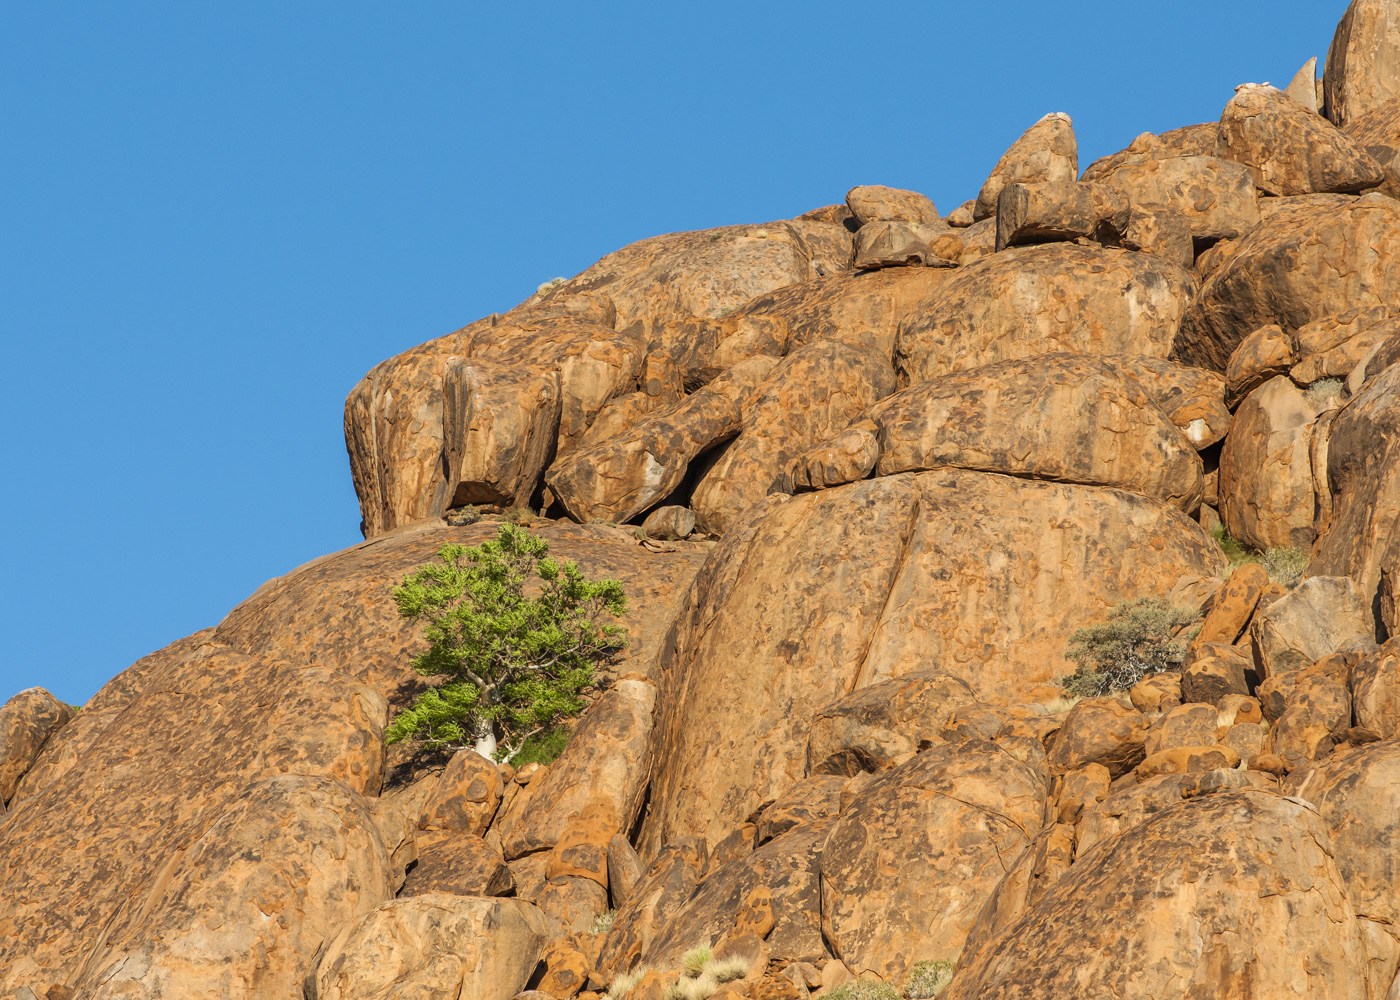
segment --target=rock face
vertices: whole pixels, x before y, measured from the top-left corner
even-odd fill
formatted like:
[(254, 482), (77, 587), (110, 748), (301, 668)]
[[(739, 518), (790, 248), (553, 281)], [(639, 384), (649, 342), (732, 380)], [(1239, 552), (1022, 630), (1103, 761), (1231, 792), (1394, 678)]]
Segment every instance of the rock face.
[(1061, 113), (1053, 113), (1045, 116), (1023, 134), (1006, 152), (998, 162), (979, 193), (974, 211), (974, 219), (988, 218), (995, 213), (998, 198), (1007, 184), (1074, 181), (1078, 174), (1077, 144), (1070, 117)]
[(1395, 301), (1400, 278), (1395, 246), (1400, 240), (1400, 203), (1378, 194), (1326, 204), (1303, 203), (1280, 208), (1229, 250), (1225, 261), (1206, 278), (1182, 320), (1171, 357), (1186, 364), (1223, 372), (1234, 349), (1252, 332), (1273, 323), (1289, 334), (1316, 320), (1371, 308), (1387, 311)]
[(865, 433), (872, 435), (876, 476), (946, 467), (958, 467), (1040, 479), (1117, 487), (1150, 496), (1189, 511), (1199, 506), (1203, 487), (1200, 461), (1189, 443), (1129, 372), (1091, 356), (1050, 355), (1019, 361), (1007, 361), (919, 383), (874, 406), (866, 415)]
[(749, 505), (765, 496), (769, 485), (795, 455), (842, 430), (872, 404), (895, 391), (895, 375), (887, 360), (873, 352), (837, 343), (821, 342), (796, 350), (771, 370), (744, 407), (741, 433), (722, 452), (697, 484), (691, 501), (700, 529), (721, 535)]
[(955, 271), (922, 313), (900, 330), (895, 362), (905, 380), (919, 382), (988, 363), (1056, 352), (1091, 354), (1119, 353), (1165, 358), (1170, 350), (1195, 283), (1189, 272), (1151, 255), (1054, 243), (995, 255)]
[(1329, 836), (1322, 818), (1306, 805), (1263, 791), (1230, 791), (1190, 798), (1125, 831), (1112, 845), (1076, 863), (1063, 878), (994, 940), (974, 965), (961, 967), (945, 995), (948, 1000), (1133, 995), (1163, 998), (1307, 995), (1363, 998), (1389, 983), (1368, 984), (1361, 927), (1345, 896), (1343, 879), (1325, 847)]
[[(660, 663), (659, 714), (651, 809), (643, 824), (642, 854), (651, 855), (670, 837), (696, 834), (715, 844), (763, 803), (799, 779), (806, 768), (807, 719), (816, 709), (858, 687), (932, 667), (961, 679), (983, 698), (1025, 698), (1035, 691), (1053, 696), (1052, 677), (1071, 669), (1060, 657), (1073, 626), (1100, 618), (1115, 602), (1140, 593), (1165, 593), (1183, 574), (1213, 575), (1224, 564), (1212, 540), (1178, 511), (1132, 494), (949, 470), (887, 477), (755, 506), (715, 550), (676, 620)], [(1159, 553), (1147, 566), (1126, 556), (1144, 545)], [(1094, 563), (1086, 563), (1086, 538), (1094, 538)]]
[(1384, 101), (1400, 96), (1400, 58), (1396, 54), (1395, 41), (1400, 35), (1400, 6), (1392, 0), (1353, 0), (1337, 28), (1327, 55), (1323, 80), (1324, 113), (1334, 124), (1344, 127)]
[(817, 711), (812, 721), (807, 745), (807, 774), (854, 775), (862, 771), (878, 771), (892, 765), (896, 759), (918, 751), (922, 742), (939, 742), (942, 729), (957, 709), (974, 701), (971, 689), (964, 681), (933, 671), (920, 671), (860, 688)]
[(841, 962), (854, 974), (869, 972), (898, 983), (917, 961), (933, 959), (955, 961), (983, 903), (1006, 870), (1039, 833), (1046, 794), (1044, 776), (988, 741), (932, 749), (867, 783), (832, 828), (822, 853), (822, 916), (824, 933)]
[(485, 1000), (508, 1000), (528, 978), (553, 930), (548, 920), (531, 904), (511, 899), (476, 899), (441, 893), (433, 893), (387, 903), (344, 929), (330, 942), (307, 980), (306, 996), (315, 1000), (388, 1000), (393, 997), (479, 997)]
[(1112, 165), (1106, 164), (1094, 173), (1093, 180), (1116, 192), (1119, 197), (1133, 205), (1161, 205), (1174, 209), (1186, 217), (1192, 237), (1203, 240), (1236, 239), (1250, 232), (1260, 221), (1258, 198), (1253, 175), (1246, 165), (1212, 155), (1176, 155), (1172, 156), (1135, 159)]

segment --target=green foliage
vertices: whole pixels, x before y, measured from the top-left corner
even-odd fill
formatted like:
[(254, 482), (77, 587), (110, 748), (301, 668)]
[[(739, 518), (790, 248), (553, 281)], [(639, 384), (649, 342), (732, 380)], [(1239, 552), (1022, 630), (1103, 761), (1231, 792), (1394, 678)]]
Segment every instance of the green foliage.
[(1212, 535), (1220, 546), (1226, 558), (1230, 569), (1232, 570), (1246, 563), (1258, 561), (1258, 554), (1248, 547), (1228, 534), (1222, 525), (1217, 525), (1210, 530)]
[(606, 933), (611, 928), (616, 917), (617, 909), (610, 909), (605, 912), (594, 919), (589, 929), (589, 933), (596, 934)]
[(824, 995), (824, 1000), (900, 1000), (900, 993), (893, 986), (875, 979), (856, 979), (835, 987)]
[[(513, 760), (534, 738), (539, 753), (561, 748), (569, 734), (556, 735), (561, 720), (577, 714), (585, 705), (578, 693), (594, 680), (594, 665), (611, 657), (626, 644), (625, 629), (604, 620), (625, 614), (627, 603), (621, 584), (614, 580), (588, 581), (573, 563), (550, 560), (546, 541), (513, 524), (502, 524), (496, 538), (474, 547), (445, 545), (435, 560), (416, 569), (392, 593), (402, 617), (421, 623), (428, 646), (412, 663), (421, 675), (446, 677), (445, 683), (424, 693), (385, 730), (388, 743), (414, 738), (430, 749), (451, 749), (499, 739), (498, 759)], [(538, 579), (538, 593), (527, 597), (526, 585)]]
[(1272, 581), (1291, 589), (1299, 583), (1310, 562), (1309, 555), (1295, 547), (1282, 547), (1268, 550), (1263, 556), (1260, 561)]
[(1092, 697), (1129, 689), (1148, 674), (1179, 668), (1184, 661), (1186, 636), (1179, 635), (1182, 629), (1199, 620), (1199, 612), (1174, 606), (1162, 598), (1143, 597), (1114, 606), (1106, 621), (1083, 627), (1072, 633), (1065, 656), (1077, 664), (1075, 673), (1061, 679), (1068, 694)]
[(904, 994), (912, 1000), (930, 1000), (939, 996), (951, 982), (954, 971), (954, 964), (946, 959), (918, 962), (909, 972), (904, 984)]
[(566, 279), (562, 277), (556, 277), (540, 284), (537, 288), (536, 295), (541, 298), (545, 298), (554, 292), (561, 286), (566, 283)]
[(561, 756), (573, 733), (569, 727), (561, 725), (547, 731), (530, 736), (524, 740), (511, 758), (511, 762), (517, 769), (530, 763), (551, 764)]

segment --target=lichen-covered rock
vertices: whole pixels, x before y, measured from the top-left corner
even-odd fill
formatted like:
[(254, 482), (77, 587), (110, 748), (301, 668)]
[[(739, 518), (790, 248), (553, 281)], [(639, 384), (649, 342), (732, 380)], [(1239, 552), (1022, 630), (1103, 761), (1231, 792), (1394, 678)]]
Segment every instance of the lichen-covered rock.
[(1148, 726), (1141, 714), (1112, 698), (1089, 698), (1079, 702), (1071, 709), (1057, 733), (1053, 736), (1048, 755), (1048, 765), (1052, 774), (1064, 774), (1092, 764), (1103, 765), (1115, 779), (1133, 769), (1143, 758)]
[[(809, 720), (821, 707), (854, 689), (921, 670), (936, 669), (963, 680), (984, 700), (1019, 701), (1056, 696), (1068, 633), (1131, 595), (1168, 592), (1183, 575), (1214, 575), (1224, 564), (1215, 541), (1178, 511), (1134, 494), (953, 470), (885, 477), (791, 498), (771, 496), (748, 512), (713, 553), (676, 620), (662, 660), (654, 780), (640, 844), (644, 857), (675, 836), (697, 834), (713, 844), (806, 773)], [(1148, 562), (1128, 555), (1149, 548), (1157, 554)]]
[(462, 750), (452, 756), (425, 803), (418, 821), (420, 830), (452, 834), (467, 833), (479, 837), (486, 832), (494, 818), (505, 788), (499, 768), (494, 762), (471, 750)]
[(1049, 353), (1124, 354), (1166, 358), (1196, 284), (1190, 272), (1151, 255), (1070, 244), (1050, 244), (998, 254), (954, 271), (923, 311), (901, 326), (895, 355), (897, 367), (908, 382), (918, 382), (994, 362)]
[(0, 706), (0, 808), (13, 797), (18, 783), (39, 755), (49, 737), (61, 729), (73, 719), (74, 711), (42, 688), (36, 687), (19, 692)]
[(437, 892), (389, 902), (345, 927), (330, 940), (306, 982), (307, 1000), (389, 1000), (395, 998), (473, 997), (483, 1000), (508, 1000), (524, 988), (539, 959), (546, 941), (555, 936), (556, 927), (535, 906), (519, 900), (466, 897)]
[(443, 892), (465, 896), (507, 896), (515, 890), (513, 875), (499, 853), (478, 836), (457, 833), (447, 838), (419, 848), (416, 862), (398, 893), (400, 897), (416, 896), (432, 892)]
[(1361, 658), (1351, 672), (1350, 681), (1355, 718), (1358, 726), (1376, 733), (1385, 741), (1400, 735), (1400, 640), (1392, 639), (1378, 650)]
[(1046, 115), (1028, 129), (1002, 156), (980, 190), (973, 213), (975, 219), (979, 220), (994, 215), (1000, 193), (1008, 184), (1074, 181), (1078, 174), (1078, 159), (1077, 144), (1070, 117), (1062, 113), (1052, 113)]
[(670, 919), (691, 897), (705, 870), (708, 854), (702, 839), (681, 837), (671, 842), (657, 852), (624, 903), (620, 906), (600, 952), (599, 969), (609, 976), (632, 970), (650, 950), (654, 941)]
[(863, 226), (870, 222), (888, 220), (912, 222), (916, 224), (941, 222), (939, 214), (934, 204), (928, 197), (917, 192), (876, 185), (864, 185), (851, 188), (846, 195), (846, 204), (857, 224)]
[(930, 959), (956, 961), (979, 910), (1008, 867), (1031, 844), (1040, 829), (1047, 791), (1044, 775), (989, 742), (973, 741), (957, 746), (935, 747), (868, 782), (834, 825), (822, 853), (822, 917), (825, 934), (839, 958), (856, 976), (869, 971), (889, 981), (900, 982), (914, 962)]
[(1400, 203), (1377, 193), (1356, 198), (1329, 196), (1320, 203), (1307, 199), (1278, 199), (1293, 202), (1268, 215), (1255, 230), (1232, 245), (1225, 258), (1204, 281), (1181, 322), (1171, 357), (1184, 363), (1223, 372), (1233, 351), (1248, 334), (1274, 323), (1287, 335), (1316, 320), (1360, 309), (1389, 310), (1400, 297)]
[(1380, 185), (1386, 177), (1378, 164), (1343, 132), (1272, 86), (1244, 85), (1226, 107), (1221, 118), (1222, 133), (1231, 158), (1250, 167), (1257, 187), (1267, 195), (1286, 196), (1316, 193), (1354, 193)]
[(1390, 982), (1368, 982), (1361, 927), (1345, 893), (1345, 883), (1328, 851), (1328, 832), (1322, 818), (1308, 806), (1266, 791), (1242, 790), (1200, 795), (1176, 803), (1115, 839), (1113, 847), (1078, 861), (1041, 899), (991, 941), (973, 964), (960, 967), (944, 1000), (1033, 1000), (1077, 996), (1151, 996), (1160, 1000), (1295, 995), (1356, 998), (1378, 995)]
[(1289, 593), (1259, 610), (1251, 623), (1251, 635), (1267, 676), (1304, 669), (1358, 636), (1373, 638), (1375, 629), (1368, 604), (1352, 580), (1345, 577), (1311, 576)]
[(1246, 165), (1212, 155), (1179, 155), (1173, 156), (1134, 158), (1112, 166), (1105, 165), (1094, 174), (1093, 180), (1115, 192), (1119, 198), (1132, 205), (1159, 205), (1173, 209), (1185, 216), (1192, 238), (1200, 240), (1236, 239), (1251, 231), (1260, 221), (1258, 198), (1252, 173)]

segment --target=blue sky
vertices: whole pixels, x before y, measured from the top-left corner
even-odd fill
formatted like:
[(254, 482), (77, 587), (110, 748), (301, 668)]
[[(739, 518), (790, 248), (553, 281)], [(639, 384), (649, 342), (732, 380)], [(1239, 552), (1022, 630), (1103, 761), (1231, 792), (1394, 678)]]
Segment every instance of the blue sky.
[(1054, 3), (557, 3), (53, 3), (0, 5), (0, 344), (4, 361), (0, 585), (0, 699), (35, 684), (79, 704), (137, 657), (217, 620), (265, 579), (360, 539), (340, 425), (344, 396), (367, 368), (398, 351), (518, 302), (546, 278), (573, 275), (610, 250), (655, 233), (783, 218), (841, 199), (852, 184), (878, 183), (923, 190), (945, 213), (972, 196), (1003, 149), (1046, 111), (1074, 116), (1083, 166), (1141, 133), (1215, 119), (1239, 82), (1286, 82), (1309, 56), (1323, 57), (1344, 2)]

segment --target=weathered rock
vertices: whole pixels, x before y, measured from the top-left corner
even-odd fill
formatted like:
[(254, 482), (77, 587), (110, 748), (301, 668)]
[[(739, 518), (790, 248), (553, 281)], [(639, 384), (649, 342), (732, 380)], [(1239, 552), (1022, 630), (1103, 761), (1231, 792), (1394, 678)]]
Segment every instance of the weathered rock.
[(645, 954), (645, 963), (664, 968), (679, 967), (682, 955), (698, 944), (714, 944), (732, 925), (752, 891), (761, 886), (769, 889), (774, 926), (765, 940), (771, 956), (784, 961), (819, 961), (827, 954), (822, 942), (820, 878), (823, 845), (827, 839), (829, 823), (820, 822), (796, 827), (748, 855), (710, 871), (688, 901), (667, 920)]
[(976, 221), (993, 215), (1001, 192), (1007, 185), (1019, 183), (1038, 183), (1076, 180), (1078, 173), (1077, 145), (1070, 117), (1062, 113), (1052, 113), (1045, 116), (1032, 126), (1003, 154), (979, 192), (973, 214)]
[[(1321, 818), (1307, 806), (1265, 791), (1243, 790), (1196, 796), (1171, 806), (1116, 838), (1113, 849), (1082, 858), (1040, 899), (985, 947), (972, 963), (961, 966), (943, 1000), (1129, 995), (1179, 1000), (1189, 997), (1282, 996), (1294, 992), (1294, 982), (1314, 996), (1368, 996), (1361, 929), (1343, 891), (1343, 880), (1327, 849), (1327, 832)], [(1175, 941), (1196, 943), (1192, 947), (1172, 948)], [(1383, 992), (1388, 982), (1370, 987)]]
[(496, 814), (505, 786), (496, 763), (475, 752), (467, 750), (455, 753), (437, 782), (437, 786), (426, 803), (418, 822), (420, 830), (455, 834), (468, 833), (479, 837), (486, 832)]
[[(347, 921), (354, 920), (391, 896), (388, 858), (362, 797), (340, 782), (329, 778), (287, 774), (245, 786), (236, 800), (186, 850), (174, 852), (139, 912), (121, 911), (95, 942), (75, 985), (80, 996), (116, 997), (293, 995), (318, 946)], [(29, 982), (38, 982), (23, 956), (5, 971)], [(55, 916), (75, 909), (71, 897), (61, 909), (47, 912), (38, 929), (53, 929)], [(100, 878), (84, 884), (84, 892), (96, 894)]]
[[(1307, 354), (1287, 372), (1298, 384), (1310, 384), (1326, 378), (1341, 377), (1351, 383), (1353, 374), (1360, 371), (1359, 386), (1347, 385), (1350, 396), (1359, 394), (1361, 386), (1400, 358), (1400, 319), (1377, 318), (1364, 314), (1348, 317), (1352, 322), (1342, 322), (1343, 317), (1334, 317), (1300, 328), (1296, 335)], [(1315, 347), (1310, 343), (1314, 330), (1326, 331)], [(1367, 309), (1366, 314), (1380, 311)]]
[(772, 368), (745, 404), (740, 435), (726, 447), (697, 484), (691, 500), (700, 529), (715, 534), (723, 533), (745, 509), (767, 493), (768, 486), (793, 458), (811, 446), (842, 431), (868, 407), (895, 391), (895, 375), (886, 359), (873, 351), (831, 342), (820, 342), (798, 349)]
[(1389, 310), (1400, 295), (1400, 202), (1375, 193), (1358, 199), (1335, 196), (1335, 200), (1318, 204), (1305, 200), (1272, 213), (1255, 230), (1232, 245), (1230, 253), (1205, 280), (1181, 322), (1171, 358), (1196, 366), (1224, 372), (1231, 353), (1248, 334), (1273, 323), (1288, 335), (1313, 321), (1359, 309)]
[(1086, 807), (1091, 808), (1104, 800), (1109, 794), (1112, 775), (1108, 768), (1099, 763), (1091, 763), (1057, 777), (1051, 817), (1058, 823), (1073, 823)]
[(895, 759), (918, 751), (922, 743), (935, 741), (955, 710), (974, 701), (974, 694), (963, 680), (927, 669), (863, 687), (817, 710), (811, 722), (807, 746), (807, 774), (831, 774), (851, 776), (861, 771), (879, 771), (891, 766)]
[(1279, 757), (1290, 772), (1307, 762), (1329, 755), (1337, 743), (1345, 739), (1352, 717), (1352, 704), (1350, 695), (1343, 683), (1319, 673), (1308, 671), (1302, 673), (1288, 691), (1284, 711), (1269, 731), (1264, 750)]
[(1193, 641), (1199, 643), (1234, 643), (1245, 630), (1264, 591), (1270, 583), (1267, 571), (1259, 563), (1246, 563), (1233, 571), (1223, 587), (1215, 595), (1212, 606), (1202, 622), (1199, 632)]
[(1312, 114), (1320, 114), (1320, 89), (1316, 71), (1317, 60), (1314, 56), (1302, 66), (1284, 90), (1286, 95)]
[[(940, 221), (922, 226), (904, 222), (876, 221), (862, 226), (855, 236), (853, 266), (858, 271), (896, 267), (943, 267), (954, 266), (961, 251), (961, 241), (954, 237), (950, 228)], [(934, 243), (941, 244), (935, 249)]]
[(934, 204), (929, 198), (917, 192), (876, 185), (865, 185), (852, 188), (846, 195), (846, 204), (859, 227), (874, 221), (887, 220), (907, 221), (917, 224), (939, 222), (940, 217)]
[(649, 742), (657, 688), (647, 681), (624, 678), (594, 703), (579, 723), (563, 753), (540, 782), (532, 783), (529, 809), (505, 812), (497, 822), (507, 860), (556, 845), (574, 818), (591, 809), (598, 822), (611, 825), (608, 835), (630, 829), (640, 809), (650, 768)]
[(691, 898), (705, 868), (708, 854), (700, 838), (679, 838), (658, 851), (625, 903), (619, 907), (599, 959), (599, 969), (609, 976), (632, 970), (650, 950), (654, 941), (672, 915)]
[(1355, 718), (1358, 725), (1379, 734), (1386, 741), (1400, 735), (1400, 640), (1392, 639), (1377, 651), (1361, 658), (1351, 672), (1350, 682)]
[(1253, 230), (1260, 222), (1258, 199), (1252, 172), (1243, 164), (1209, 154), (1138, 158), (1096, 171), (1092, 181), (1115, 193), (1118, 199), (1132, 206), (1159, 206), (1179, 212), (1186, 220), (1193, 240), (1238, 239)]
[(997, 200), (995, 249), (999, 252), (1009, 247), (1048, 242), (1072, 241), (1076, 239), (1093, 237), (1112, 211), (1105, 202), (1106, 191), (1101, 193), (1094, 185), (1066, 180), (1033, 184), (1013, 183), (1003, 188)]
[(847, 775), (822, 773), (812, 775), (793, 786), (760, 813), (757, 828), (758, 844), (764, 844), (799, 826), (816, 824), (841, 812), (843, 793), (848, 783)]
[(1199, 451), (1207, 448), (1225, 438), (1231, 422), (1231, 414), (1224, 401), (1226, 383), (1217, 372), (1188, 367), (1158, 358), (1126, 355), (1102, 355), (1103, 362), (1131, 375), (1136, 379), (1193, 446)]
[(738, 363), (718, 378), (676, 404), (653, 413), (632, 427), (625, 437), (574, 450), (550, 467), (545, 478), (554, 494), (576, 521), (626, 521), (670, 495), (681, 483), (692, 459), (736, 434), (742, 429), (743, 403), (773, 368), (776, 359), (760, 357)]
[(1380, 190), (1393, 197), (1400, 193), (1400, 96), (1383, 102), (1348, 123), (1345, 127), (1346, 133), (1376, 161), (1385, 173), (1385, 183), (1380, 186)]
[(643, 867), (639, 856), (626, 836), (620, 833), (610, 838), (608, 845), (607, 870), (610, 898), (615, 908), (619, 908), (627, 901), (643, 874)]
[(1175, 671), (1150, 674), (1133, 686), (1129, 693), (1132, 704), (1145, 715), (1166, 711), (1182, 702), (1181, 681), (1180, 673)]
[(1257, 612), (1250, 626), (1252, 638), (1268, 676), (1306, 668), (1357, 636), (1373, 637), (1375, 628), (1368, 604), (1352, 580), (1345, 577), (1312, 576), (1306, 579), (1290, 592)]
[(1191, 657), (1181, 672), (1181, 697), (1185, 703), (1202, 703), (1213, 706), (1219, 705), (1224, 698), (1233, 695), (1249, 695), (1248, 675), (1253, 669), (1253, 664), (1248, 655), (1239, 655), (1233, 648), (1222, 644), (1209, 644), (1198, 654)]
[(1400, 96), (1400, 59), (1396, 55), (1396, 38), (1400, 36), (1400, 6), (1392, 0), (1353, 0), (1337, 27), (1326, 60), (1323, 79), (1324, 113), (1335, 124), (1344, 127), (1383, 102)]
[(1222, 133), (1231, 158), (1251, 168), (1257, 188), (1269, 195), (1284, 196), (1318, 193), (1354, 193), (1380, 185), (1386, 179), (1379, 165), (1345, 133), (1321, 117), (1309, 112), (1275, 87), (1244, 84), (1221, 114)]
[(464, 896), (507, 896), (515, 890), (514, 877), (500, 855), (478, 836), (456, 833), (448, 838), (418, 849), (417, 861), (398, 893), (399, 897), (417, 896), (432, 892), (442, 892)]
[(1139, 135), (1124, 149), (1096, 160), (1086, 168), (1081, 179), (1088, 182), (1104, 181), (1123, 164), (1198, 156), (1223, 158), (1226, 154), (1218, 120), (1206, 123), (1182, 127), (1159, 134), (1146, 132)]
[(1377, 603), (1384, 569), (1400, 565), (1400, 509), (1400, 449), (1396, 449), (1398, 419), (1400, 415), (1400, 365), (1381, 373), (1341, 410), (1331, 424), (1326, 457), (1327, 477), (1332, 503), (1330, 525), (1316, 547), (1309, 572), (1318, 575), (1352, 577), (1367, 604)]
[[(1018, 701), (1057, 695), (1053, 677), (1068, 670), (1062, 658), (1068, 633), (1132, 594), (1166, 592), (1185, 574), (1214, 575), (1224, 562), (1214, 541), (1180, 512), (1132, 494), (954, 470), (882, 478), (791, 498), (772, 496), (748, 512), (713, 553), (677, 620), (662, 658), (656, 760), (649, 812), (638, 844), (644, 857), (676, 835), (703, 835), (713, 844), (806, 773), (809, 717), (846, 692), (918, 670), (936, 669), (964, 680), (985, 700)], [(1157, 553), (1148, 563), (1127, 555), (1147, 546)]]
[(508, 1000), (522, 989), (539, 960), (544, 943), (555, 934), (553, 925), (533, 905), (514, 899), (485, 899), (433, 893), (389, 902), (345, 927), (330, 941), (307, 981), (307, 1000), (388, 1000), (392, 997), (422, 998), (468, 996), (485, 1000)]
[(546, 872), (547, 879), (570, 877), (591, 879), (606, 889), (608, 885), (608, 864), (609, 844), (616, 835), (611, 807), (605, 806), (590, 806), (571, 821), (552, 850)]
[(443, 455), (447, 471), (446, 491), (448, 508), (477, 503), (529, 508), (540, 485), (541, 476), (553, 457), (561, 414), (560, 371), (456, 359), (447, 362), (443, 375)]
[(1189, 217), (1173, 207), (1139, 204), (1131, 207), (1126, 230), (1122, 234), (1121, 244), (1129, 249), (1151, 253), (1184, 268), (1191, 268), (1195, 258), (1194, 244)]
[(768, 492), (798, 493), (829, 488), (868, 478), (874, 470), (880, 454), (879, 429), (872, 421), (862, 419), (839, 434), (796, 456), (771, 484)]
[(578, 935), (563, 938), (558, 938), (546, 945), (540, 959), (540, 964), (545, 970), (537, 986), (538, 991), (546, 997), (562, 1000), (576, 996), (587, 983), (589, 970), (592, 964), (587, 954), (573, 946), (579, 939)]
[(1044, 777), (991, 743), (973, 741), (957, 747), (936, 747), (873, 779), (836, 821), (822, 853), (821, 908), (824, 933), (840, 960), (857, 976), (867, 971), (898, 983), (915, 962), (930, 958), (956, 959), (980, 909), (1006, 870), (1039, 833), (1046, 796)]
[(921, 314), (901, 326), (895, 355), (897, 367), (908, 382), (920, 382), (960, 370), (1003, 360), (1059, 352), (1087, 354), (1121, 353), (1166, 358), (1195, 284), (1189, 272), (1151, 255), (1069, 244), (1053, 244), (996, 255), (954, 271)]
[(1246, 766), (1252, 766), (1253, 761), (1263, 753), (1266, 742), (1266, 732), (1261, 724), (1252, 722), (1240, 722), (1230, 727), (1220, 741), (1224, 745), (1235, 751)]
[(1215, 706), (1210, 704), (1186, 703), (1167, 712), (1161, 721), (1147, 736), (1145, 748), (1149, 756), (1159, 751), (1185, 747), (1209, 746), (1216, 743), (1218, 716)]
[(1141, 715), (1112, 698), (1091, 698), (1079, 702), (1070, 710), (1057, 734), (1052, 739), (1047, 759), (1052, 774), (1064, 774), (1095, 763), (1105, 766), (1113, 777), (1118, 777), (1133, 769), (1143, 758), (1148, 725)]
[(681, 506), (666, 506), (655, 509), (643, 522), (642, 527), (648, 538), (667, 540), (685, 538), (689, 536), (695, 528), (696, 518), (694, 511), (689, 508)]
[(578, 934), (588, 932), (598, 917), (608, 910), (608, 894), (606, 888), (589, 878), (559, 877), (547, 879), (534, 901), (544, 915), (556, 923), (565, 933)]
[(1094, 357), (1056, 354), (1015, 361), (1006, 361), (915, 384), (871, 408), (865, 418), (874, 424), (879, 457), (874, 472), (881, 476), (946, 467), (960, 467), (1041, 479), (1119, 487), (1189, 510), (1199, 506), (1203, 488), (1201, 464), (1193, 449), (1135, 378)]
[(1226, 367), (1227, 405), (1236, 406), (1254, 390), (1276, 377), (1287, 374), (1298, 361), (1294, 338), (1287, 335), (1274, 323), (1253, 332), (1240, 343), (1231, 355)]
[(1310, 454), (1312, 425), (1320, 409), (1286, 377), (1277, 377), (1253, 392), (1237, 410), (1220, 456), (1219, 498), (1221, 518), (1229, 535), (1258, 550), (1291, 546), (1306, 549), (1314, 542), (1314, 488)]
[(895, 268), (867, 272), (833, 275), (792, 285), (755, 298), (732, 316), (736, 323), (760, 318), (781, 320), (787, 332), (783, 351), (794, 351), (804, 345), (829, 340), (871, 349), (885, 357), (892, 357), (899, 325), (909, 316), (922, 313), (952, 271), (940, 268)]
[(38, 757), (48, 739), (74, 718), (73, 710), (55, 698), (43, 688), (35, 687), (20, 692), (0, 706), (0, 808), (12, 798), (19, 781)]

